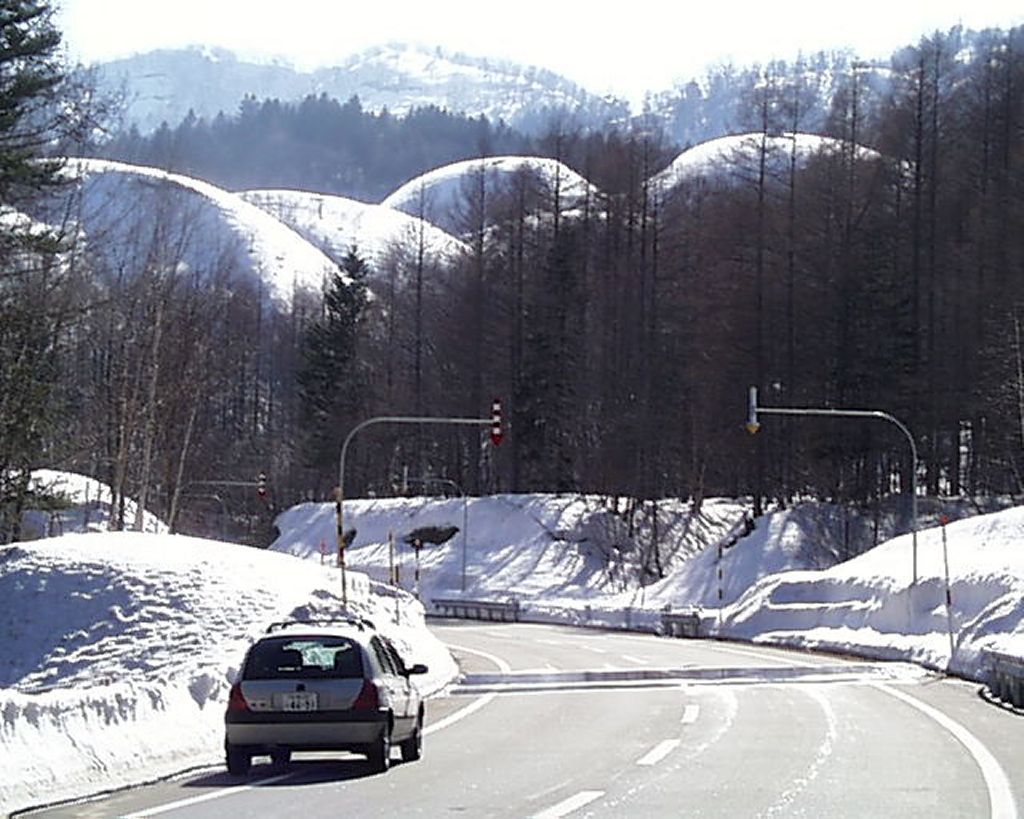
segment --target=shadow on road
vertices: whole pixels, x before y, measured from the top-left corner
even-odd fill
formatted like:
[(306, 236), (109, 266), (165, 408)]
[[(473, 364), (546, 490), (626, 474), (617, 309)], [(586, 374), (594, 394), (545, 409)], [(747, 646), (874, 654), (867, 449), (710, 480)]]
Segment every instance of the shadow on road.
[[(246, 786), (254, 788), (285, 786), (289, 787), (345, 781), (366, 778), (376, 774), (368, 762), (360, 756), (311, 759), (295, 759), (284, 765), (254, 763), (249, 773), (244, 776), (232, 775), (225, 770), (208, 772), (182, 783), (184, 788), (200, 788), (221, 789), (236, 786)], [(397, 759), (392, 761), (392, 768), (402, 764)]]

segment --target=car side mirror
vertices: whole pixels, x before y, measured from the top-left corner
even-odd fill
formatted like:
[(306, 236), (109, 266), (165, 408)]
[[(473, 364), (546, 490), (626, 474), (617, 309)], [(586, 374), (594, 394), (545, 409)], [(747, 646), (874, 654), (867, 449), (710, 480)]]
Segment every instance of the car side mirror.
[(410, 668), (406, 669), (406, 674), (409, 675), (426, 674), (428, 671), (428, 667), (421, 663), (417, 663)]

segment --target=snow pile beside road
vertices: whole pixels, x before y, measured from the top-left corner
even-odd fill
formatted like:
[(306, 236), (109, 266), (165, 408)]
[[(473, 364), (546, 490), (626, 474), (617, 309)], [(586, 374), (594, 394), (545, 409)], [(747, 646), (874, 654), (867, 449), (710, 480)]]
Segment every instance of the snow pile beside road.
[[(196, 766), (221, 763), (224, 711), (228, 689), (249, 642), (272, 621), (341, 611), (338, 573), (288, 556), (237, 545), (177, 536), (128, 533), (93, 533), (17, 544), (0, 550), (0, 632), (5, 651), (0, 666), (0, 813), (150, 780)], [(381, 587), (354, 571), (349, 577), (349, 613), (371, 618), (412, 662), (426, 662), (431, 672), (419, 681), (425, 690), (439, 690), (457, 673), (448, 651), (425, 629), (422, 607), (407, 595)], [(401, 622), (394, 621), (397, 601)]]
[[(760, 581), (724, 613), (723, 634), (734, 638), (848, 652), (888, 659), (909, 660), (979, 680), (986, 679), (985, 649), (1024, 657), (1024, 507), (955, 522), (947, 526), (945, 550), (941, 526), (918, 533), (916, 584), (913, 539), (910, 535), (899, 536), (853, 559), (824, 571), (796, 571), (773, 575)], [(947, 608), (947, 562), (951, 605)]]
[[(636, 582), (634, 543), (606, 518), (611, 514), (592, 497), (511, 495), (467, 500), (420, 498), (346, 501), (346, 528), (357, 528), (354, 544), (347, 552), (348, 564), (384, 581), (389, 576), (389, 534), (395, 534), (395, 557), (403, 588), (414, 590), (414, 555), (403, 538), (417, 527), (469, 524), (465, 560), (466, 587), (462, 593), (463, 533), (442, 546), (426, 546), (421, 550), (419, 595), (426, 603), (439, 597), (519, 601), (525, 619), (658, 631), (664, 609), (699, 609), (705, 633), (736, 639), (781, 643), (919, 663), (979, 680), (987, 679), (986, 648), (1024, 657), (1024, 509), (1020, 508), (964, 519), (947, 527), (952, 607), (947, 613), (941, 526), (924, 529), (918, 535), (918, 583), (913, 584), (912, 536), (895, 537), (851, 560), (842, 563), (845, 520), (826, 504), (810, 503), (763, 516), (746, 535), (743, 504), (735, 501), (705, 501), (700, 514), (663, 531), (662, 549), (692, 556), (669, 565), (665, 578), (643, 587)], [(335, 507), (331, 504), (303, 504), (277, 519), (282, 535), (272, 547), (303, 557), (315, 557), (322, 541), (334, 560)], [(735, 544), (719, 551), (718, 542)]]
[[(739, 501), (706, 500), (699, 513), (673, 500), (659, 505), (658, 528), (666, 577), (645, 587), (635, 581), (641, 546), (651, 532), (640, 519), (632, 533), (607, 500), (581, 496), (511, 495), (486, 498), (347, 500), (346, 527), (358, 530), (348, 556), (349, 612), (371, 617), (410, 660), (431, 667), (423, 688), (437, 691), (458, 673), (447, 651), (425, 627), (423, 607), (407, 593), (415, 588), (414, 554), (404, 539), (416, 528), (458, 526), (461, 531), (444, 544), (421, 549), (420, 599), (461, 595), (465, 565), (466, 598), (520, 600), (527, 617), (549, 621), (656, 630), (664, 608), (699, 607), (708, 633), (730, 638), (804, 646), (921, 663), (984, 680), (986, 648), (1024, 657), (1024, 507), (949, 524), (944, 554), (941, 527), (919, 532), (916, 585), (911, 536), (899, 536), (851, 560), (839, 563), (842, 526), (827, 506), (808, 505), (763, 516), (744, 536), (746, 506)], [(222, 718), (225, 695), (247, 643), (271, 621), (337, 612), (340, 607), (333, 504), (302, 504), (278, 516), (279, 538), (271, 551), (165, 534), (103, 533), (72, 535), (0, 548), (0, 764), (0, 813), (175, 774), (191, 767), (221, 764)], [(392, 558), (390, 535), (403, 591), (386, 585)], [(947, 554), (952, 605), (947, 613), (945, 575)], [(718, 543), (736, 542), (719, 553)]]

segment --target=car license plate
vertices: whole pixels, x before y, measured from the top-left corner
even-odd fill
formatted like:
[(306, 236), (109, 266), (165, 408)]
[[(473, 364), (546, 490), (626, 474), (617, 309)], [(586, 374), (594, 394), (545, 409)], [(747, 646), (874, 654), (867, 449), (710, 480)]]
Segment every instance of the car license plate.
[(318, 710), (317, 693), (304, 692), (300, 693), (285, 694), (282, 698), (282, 710), (289, 712), (305, 712)]

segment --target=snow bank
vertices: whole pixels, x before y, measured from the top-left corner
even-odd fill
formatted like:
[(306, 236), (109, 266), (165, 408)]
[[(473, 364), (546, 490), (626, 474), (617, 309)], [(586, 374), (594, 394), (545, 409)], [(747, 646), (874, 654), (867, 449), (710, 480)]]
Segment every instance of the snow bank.
[[(38, 804), (81, 797), (103, 790), (139, 783), (195, 766), (220, 764), (223, 735), (223, 711), (228, 691), (248, 643), (272, 621), (341, 612), (338, 572), (284, 555), (231, 544), (178, 536), (131, 533), (92, 533), (23, 543), (0, 549), (0, 628), (6, 653), (0, 664), (0, 769), (0, 813)], [(422, 607), (407, 595), (378, 585), (356, 572), (349, 574), (349, 612), (373, 619), (380, 630), (392, 637), (409, 662), (426, 662), (431, 672), (419, 681), (427, 692), (439, 690), (457, 673), (449, 653), (425, 628)]]
[[(986, 679), (985, 649), (1024, 657), (1024, 507), (955, 522), (946, 527), (946, 549), (941, 526), (924, 530), (918, 536), (915, 584), (913, 537), (906, 535), (892, 539), (854, 559), (822, 571), (794, 571), (770, 576), (759, 582), (724, 612), (723, 634), (735, 638), (849, 652), (889, 659), (909, 660), (979, 680)], [(947, 561), (951, 604), (947, 609)]]
[[(517, 598), (529, 620), (657, 630), (664, 608), (699, 607), (706, 630), (719, 636), (912, 661), (983, 680), (986, 648), (1024, 657), (1024, 507), (973, 517), (948, 525), (945, 551), (940, 527), (919, 532), (915, 584), (912, 537), (901, 535), (847, 562), (840, 562), (842, 520), (831, 506), (806, 505), (764, 516), (744, 536), (745, 502), (707, 499), (699, 510), (671, 500), (658, 504), (657, 528), (665, 578), (645, 586), (637, 582), (642, 548), (653, 537), (655, 518), (638, 516), (631, 531), (614, 502), (589, 496), (506, 495), (464, 499), (417, 498), (346, 501), (346, 526), (358, 530), (348, 554), (349, 612), (372, 618), (411, 662), (425, 662), (431, 670), (422, 687), (437, 692), (458, 672), (449, 654), (425, 627), (423, 607), (408, 592), (418, 590), (421, 600), (460, 595), (485, 599)], [(164, 534), (98, 533), (65, 536), (0, 548), (0, 631), (6, 651), (0, 662), (0, 813), (150, 780), (196, 766), (221, 764), (223, 699), (247, 644), (271, 621), (340, 611), (339, 571), (333, 567), (336, 524), (334, 504), (309, 503), (288, 510), (276, 520), (281, 534), (270, 551)], [(407, 534), (424, 526), (458, 526), (460, 531), (446, 544), (422, 548), (419, 585)], [(385, 585), (393, 558), (402, 588)], [(946, 609), (946, 559), (952, 607)]]
[[(744, 536), (745, 504), (727, 500), (705, 501), (698, 515), (682, 504), (675, 519), (663, 510), (662, 549), (666, 556), (666, 577), (648, 585), (638, 584), (636, 546), (603, 499), (577, 496), (510, 495), (466, 500), (420, 498), (346, 501), (346, 526), (358, 530), (347, 563), (383, 581), (389, 576), (389, 536), (393, 534), (402, 587), (415, 591), (414, 555), (403, 539), (416, 527), (456, 525), (468, 531), (463, 559), (463, 531), (446, 544), (422, 548), (418, 589), (421, 600), (455, 596), (492, 600), (517, 599), (526, 618), (537, 621), (658, 631), (664, 609), (700, 609), (705, 633), (736, 639), (793, 645), (916, 662), (978, 680), (987, 679), (985, 648), (1024, 657), (1024, 509), (1018, 508), (962, 520), (947, 527), (952, 607), (947, 613), (941, 527), (924, 528), (918, 535), (918, 582), (913, 584), (912, 537), (893, 538), (853, 559), (842, 563), (844, 519), (831, 504), (809, 503), (766, 515)], [(333, 504), (303, 504), (277, 519), (282, 535), (272, 547), (300, 557), (318, 557), (320, 542), (333, 554), (336, 523)]]

